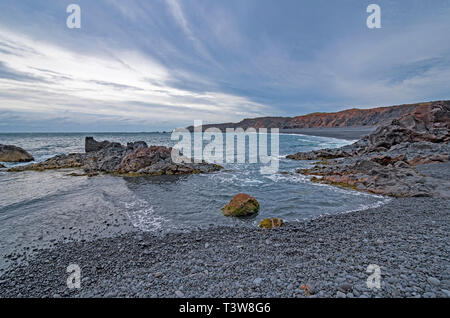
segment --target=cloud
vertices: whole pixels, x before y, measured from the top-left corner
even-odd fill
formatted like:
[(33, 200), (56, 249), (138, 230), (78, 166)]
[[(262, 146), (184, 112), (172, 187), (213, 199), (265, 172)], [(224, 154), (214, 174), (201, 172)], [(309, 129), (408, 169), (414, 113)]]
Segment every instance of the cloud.
[[(366, 6), (357, 0), (329, 4), (324, 0), (304, 2), (287, 0), (280, 4), (272, 1), (250, 0), (205, 1), (199, 0), (157, 0), (153, 1), (79, 0), (83, 21), (81, 30), (70, 30), (65, 27), (65, 4), (60, 1), (47, 1), (37, 4), (32, 1), (3, 0), (0, 4), (0, 110), (3, 114), (0, 130), (8, 131), (20, 119), (25, 125), (15, 126), (47, 129), (66, 126), (84, 130), (113, 128), (146, 130), (163, 129), (190, 125), (195, 118), (210, 122), (238, 121), (245, 117), (268, 116), (293, 116), (316, 111), (334, 111), (351, 107), (367, 107), (450, 98), (448, 79), (450, 75), (450, 26), (448, 1), (435, 0), (432, 5), (422, 5), (418, 2), (408, 6), (397, 0), (379, 1), (382, 11), (382, 30), (369, 30), (366, 26)], [(52, 118), (61, 122), (51, 124)]]
[(214, 91), (204, 91), (200, 92), (177, 88), (172, 84), (177, 82), (179, 74), (170, 70), (147, 55), (135, 50), (115, 50), (110, 56), (90, 55), (78, 53), (56, 45), (34, 40), (24, 35), (3, 29), (0, 32), (0, 47), (8, 47), (8, 53), (0, 52), (0, 110), (20, 113), (34, 118), (37, 113), (45, 114), (48, 118), (56, 118), (62, 114), (72, 119), (89, 117), (123, 119), (148, 122), (154, 124), (159, 121), (189, 125), (194, 119), (213, 120), (238, 120), (242, 115), (253, 116), (262, 114), (269, 108), (265, 105), (254, 102), (247, 98)]

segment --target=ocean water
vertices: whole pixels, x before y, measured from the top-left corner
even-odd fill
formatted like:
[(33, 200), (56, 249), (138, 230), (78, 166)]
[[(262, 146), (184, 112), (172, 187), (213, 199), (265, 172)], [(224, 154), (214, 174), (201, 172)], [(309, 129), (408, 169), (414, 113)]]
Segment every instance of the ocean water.
[[(339, 147), (351, 141), (322, 137), (280, 134), (279, 172), (267, 175), (260, 174), (260, 164), (238, 163), (223, 164), (224, 170), (213, 174), (182, 176), (150, 177), (126, 177), (102, 176), (90, 178), (68, 176), (68, 170), (38, 172), (30, 171), (20, 173), (0, 172), (0, 249), (4, 254), (18, 247), (31, 248), (63, 239), (98, 237), (139, 229), (159, 233), (170, 231), (184, 231), (211, 225), (255, 226), (259, 220), (266, 217), (280, 217), (289, 222), (316, 217), (327, 214), (342, 213), (378, 206), (386, 202), (386, 198), (319, 184), (311, 183), (307, 177), (294, 173), (296, 169), (311, 166), (311, 162), (294, 161), (284, 158), (288, 154), (330, 147)], [(141, 140), (150, 145), (174, 146), (170, 133), (68, 133), (64, 134), (0, 134), (0, 143), (17, 145), (29, 151), (38, 162), (58, 154), (84, 151), (84, 136), (93, 136), (98, 140), (108, 140), (124, 143)], [(233, 219), (222, 216), (220, 209), (236, 194), (242, 192), (247, 193), (257, 198), (261, 206), (260, 212), (256, 217), (248, 219)]]

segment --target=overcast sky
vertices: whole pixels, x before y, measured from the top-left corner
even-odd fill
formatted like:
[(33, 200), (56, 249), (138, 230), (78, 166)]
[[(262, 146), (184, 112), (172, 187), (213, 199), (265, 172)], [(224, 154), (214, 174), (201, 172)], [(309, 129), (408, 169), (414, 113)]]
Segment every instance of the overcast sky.
[[(319, 111), (334, 111), (354, 107), (365, 108), (450, 98), (450, 0), (370, 0), (305, 0), (150, 0), (146, 1), (122, 0), (33, 0), (1, 0), (0, 5), (0, 131), (147, 131), (164, 130), (191, 125), (196, 118), (206, 123), (238, 121), (244, 118), (270, 115), (293, 116)], [(81, 6), (81, 29), (66, 28), (66, 8), (71, 2)], [(368, 29), (366, 8), (371, 2), (381, 6), (382, 29)]]

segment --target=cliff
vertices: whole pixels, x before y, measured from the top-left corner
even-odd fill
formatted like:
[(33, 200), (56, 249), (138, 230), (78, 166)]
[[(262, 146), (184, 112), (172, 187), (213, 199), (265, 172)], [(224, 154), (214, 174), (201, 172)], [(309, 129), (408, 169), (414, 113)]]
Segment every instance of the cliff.
[[(315, 113), (293, 117), (263, 117), (251, 119), (245, 119), (237, 123), (227, 123), (204, 125), (203, 130), (213, 127), (219, 128), (223, 131), (227, 128), (236, 128), (240, 127), (244, 129), (251, 127), (256, 128), (275, 128), (286, 129), (309, 128), (355, 127), (362, 127), (366, 126), (370, 127), (383, 125), (388, 123), (393, 120), (415, 112), (419, 109), (428, 109), (433, 102), (427, 102), (423, 103), (408, 104), (384, 107), (380, 107), (368, 109), (359, 109), (355, 108), (333, 113)], [(187, 128), (192, 131), (193, 125)]]

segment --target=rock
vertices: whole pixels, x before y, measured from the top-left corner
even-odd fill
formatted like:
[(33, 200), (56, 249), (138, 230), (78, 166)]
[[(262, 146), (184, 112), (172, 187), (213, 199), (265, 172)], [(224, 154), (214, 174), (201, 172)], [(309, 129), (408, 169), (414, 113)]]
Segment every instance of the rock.
[(371, 161), (373, 161), (384, 166), (387, 166), (393, 164), (397, 162), (405, 162), (406, 160), (406, 155), (403, 154), (393, 158), (388, 155), (378, 156), (371, 158)]
[(4, 145), (0, 144), (0, 161), (3, 162), (29, 162), (34, 160), (34, 157), (29, 154), (28, 152), (21, 148), (16, 146), (10, 145)]
[(341, 284), (338, 288), (338, 290), (344, 292), (342, 293), (347, 293), (352, 291), (353, 289), (352, 285), (347, 283), (345, 283)]
[(435, 286), (439, 286), (440, 284), (440, 280), (436, 279), (438, 278), (432, 277), (428, 277), (427, 281), (432, 285)]
[(161, 272), (156, 272), (154, 276), (155, 278), (159, 278), (163, 276), (163, 273)]
[(32, 170), (41, 171), (49, 169), (74, 168), (83, 169), (88, 176), (98, 175), (100, 173), (107, 173), (131, 176), (160, 175), (176, 175), (185, 174), (208, 173), (220, 170), (221, 166), (204, 162), (198, 163), (176, 163), (172, 161), (171, 154), (172, 148), (160, 146), (153, 146), (147, 147), (146, 143), (142, 141), (130, 143), (126, 146), (116, 143), (107, 141), (99, 142), (95, 141), (92, 137), (86, 137), (85, 153), (79, 153), (55, 156), (43, 162), (11, 168), (9, 171), (19, 171)]
[(115, 170), (120, 173), (124, 173), (137, 172), (142, 169), (153, 165), (162, 162), (171, 163), (171, 153), (172, 149), (170, 148), (159, 146), (152, 146), (147, 148), (145, 147), (140, 147), (124, 157), (121, 161), (119, 165)]
[(276, 218), (267, 218), (260, 221), (258, 226), (259, 228), (272, 229), (276, 227), (280, 227), (284, 225), (284, 221), (282, 219)]
[(85, 140), (85, 151), (86, 153), (91, 152), (96, 152), (107, 147), (112, 143), (108, 141), (97, 142), (93, 137), (86, 137)]
[(434, 155), (422, 156), (417, 156), (410, 160), (408, 160), (408, 164), (414, 166), (422, 164), (432, 163), (445, 162), (449, 161), (450, 156), (447, 154), (432, 154)]
[(340, 291), (337, 291), (336, 296), (338, 298), (346, 298), (346, 294)]
[(240, 217), (245, 216), (249, 216), (258, 213), (260, 206), (257, 200), (253, 197), (247, 194), (241, 193), (235, 196), (222, 210), (223, 214), (226, 216)]
[(176, 292), (175, 290), (175, 295), (180, 298), (184, 298), (184, 295), (181, 291), (177, 290)]
[(299, 160), (330, 159), (317, 163), (313, 168), (297, 170), (297, 173), (314, 176), (310, 181), (348, 188), (355, 190), (396, 197), (450, 197), (450, 181), (437, 180), (433, 177), (424, 177), (412, 167), (424, 163), (434, 163), (445, 162), (450, 159), (450, 101), (440, 101), (426, 104), (415, 108), (413, 112), (404, 115), (398, 119), (392, 120), (390, 124), (381, 126), (372, 133), (353, 144), (336, 149), (326, 149), (286, 156), (287, 158)]
[(253, 280), (253, 284), (257, 286), (259, 286), (262, 282), (263, 279), (258, 277), (259, 278), (256, 278)]
[(425, 292), (423, 295), (424, 298), (436, 298), (436, 294), (433, 292)]
[(6, 166), (4, 166), (4, 165), (0, 163), (0, 168), (6, 168)]

